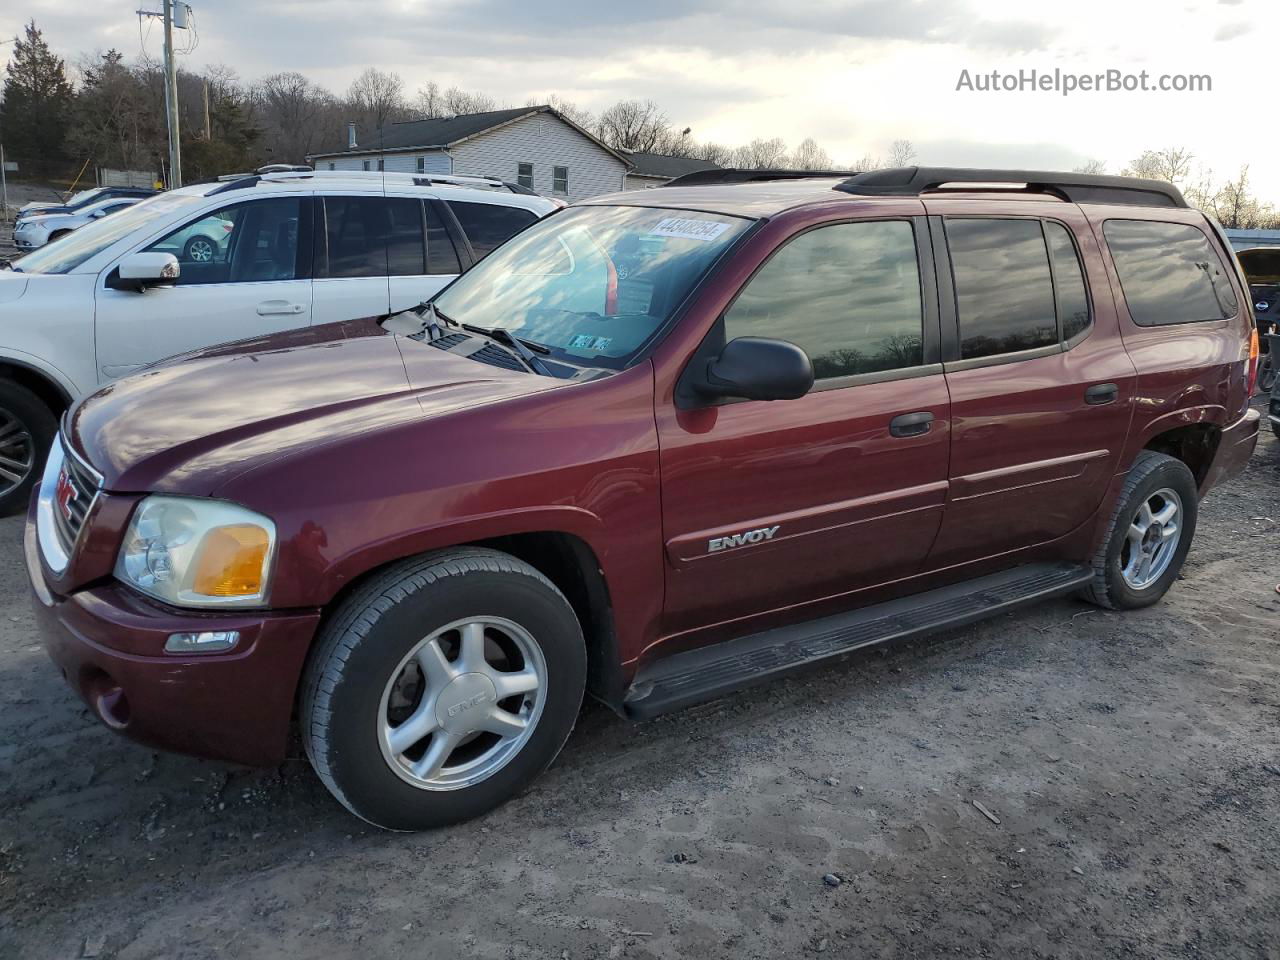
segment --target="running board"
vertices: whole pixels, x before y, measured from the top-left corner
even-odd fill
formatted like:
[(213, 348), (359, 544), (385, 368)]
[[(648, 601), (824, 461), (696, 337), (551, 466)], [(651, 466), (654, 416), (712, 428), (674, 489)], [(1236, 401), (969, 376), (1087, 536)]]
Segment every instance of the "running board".
[(666, 657), (641, 668), (623, 703), (628, 716), (642, 720), (711, 699), (814, 663), (871, 645), (966, 625), (1036, 601), (1068, 594), (1089, 583), (1093, 573), (1088, 566), (1049, 563), (1024, 566), (907, 597), (816, 620), (778, 628)]

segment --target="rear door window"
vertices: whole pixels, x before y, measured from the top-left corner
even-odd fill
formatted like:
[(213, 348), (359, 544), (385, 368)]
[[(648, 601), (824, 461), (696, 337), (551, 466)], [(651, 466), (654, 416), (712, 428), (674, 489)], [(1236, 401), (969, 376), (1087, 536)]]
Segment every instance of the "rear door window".
[(1191, 225), (1163, 222), (1128, 220), (1108, 220), (1104, 225), (1104, 235), (1118, 274), (1131, 317), (1139, 325), (1150, 326), (1227, 319), (1237, 315), (1238, 303), (1225, 267), (1203, 232)]
[(458, 201), (448, 201), (449, 205), (462, 227), (477, 258), (483, 257), (516, 233), (533, 223), (538, 218), (530, 211), (522, 208), (493, 204)]
[(336, 278), (375, 277), (417, 275), (425, 273), (425, 243), (421, 200), (404, 197), (348, 197), (326, 196), (324, 200), (325, 218), (325, 247), (319, 275)]
[(1058, 335), (1053, 282), (1041, 221), (1034, 219), (946, 219), (946, 235), (952, 261), (958, 315), (961, 360), (975, 359), (1057, 345)]
[(1088, 296), (1080, 260), (1074, 243), (1064, 225), (1051, 221), (1044, 221), (1044, 230), (1052, 265), (1058, 315), (1061, 323), (1061, 336), (1064, 341), (1070, 341), (1090, 326), (1090, 312)]

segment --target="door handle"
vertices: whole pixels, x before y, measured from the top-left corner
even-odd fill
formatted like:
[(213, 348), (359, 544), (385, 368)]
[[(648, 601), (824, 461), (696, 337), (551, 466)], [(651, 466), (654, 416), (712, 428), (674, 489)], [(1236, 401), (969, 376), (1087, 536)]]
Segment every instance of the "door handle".
[(1090, 385), (1085, 392), (1085, 402), (1089, 405), (1097, 405), (1108, 404), (1116, 401), (1119, 393), (1118, 385), (1112, 383)]
[(258, 303), (256, 310), (260, 316), (276, 315), (295, 315), (300, 314), (305, 310), (304, 305), (283, 300), (269, 300)]
[(925, 411), (896, 416), (890, 422), (889, 432), (892, 437), (909, 437), (923, 435), (930, 431), (934, 416), (931, 412)]

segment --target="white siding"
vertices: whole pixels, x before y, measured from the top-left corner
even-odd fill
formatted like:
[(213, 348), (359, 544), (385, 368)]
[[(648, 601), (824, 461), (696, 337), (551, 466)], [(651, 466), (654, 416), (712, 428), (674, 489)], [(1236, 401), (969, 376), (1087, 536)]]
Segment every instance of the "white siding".
[(552, 184), (554, 166), (568, 167), (568, 194), (564, 198), (571, 201), (622, 190), (626, 167), (618, 158), (555, 117), (544, 114), (526, 117), (451, 147), (455, 174), (499, 177), (505, 181), (516, 182), (518, 163), (531, 162), (534, 166), (533, 190), (544, 196), (554, 196)]
[[(426, 160), (426, 173), (445, 174), (452, 173), (450, 157), (442, 151), (412, 151), (405, 153), (389, 153), (382, 156), (385, 172), (417, 173), (417, 158), (422, 155)], [(329, 171), (331, 162), (335, 170), (359, 171), (363, 169), (363, 160), (369, 160), (369, 170), (377, 171), (378, 153), (345, 155), (340, 157), (321, 158), (316, 161), (316, 169)]]
[(626, 190), (636, 190), (657, 187), (669, 181), (669, 178), (648, 176), (636, 174), (628, 174), (626, 177)]

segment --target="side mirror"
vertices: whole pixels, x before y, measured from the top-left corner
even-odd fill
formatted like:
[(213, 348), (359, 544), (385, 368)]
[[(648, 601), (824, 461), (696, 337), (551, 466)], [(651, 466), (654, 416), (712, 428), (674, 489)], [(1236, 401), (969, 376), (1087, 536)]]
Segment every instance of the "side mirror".
[(706, 397), (719, 398), (742, 398), (754, 400), (782, 400), (799, 398), (808, 393), (815, 381), (810, 359), (803, 349), (790, 342), (770, 338), (740, 337), (729, 342), (717, 358), (708, 363), (705, 375), (696, 386), (697, 392)]
[(118, 289), (132, 289), (140, 292), (150, 286), (171, 285), (177, 281), (180, 275), (180, 268), (177, 258), (172, 254), (157, 252), (142, 252), (132, 254), (121, 260), (117, 268), (108, 278), (108, 285)]
[(94, 219), (98, 219), (103, 217), (107, 215), (107, 211), (100, 209), (92, 212), (90, 216)]

